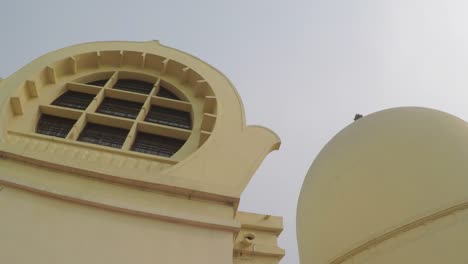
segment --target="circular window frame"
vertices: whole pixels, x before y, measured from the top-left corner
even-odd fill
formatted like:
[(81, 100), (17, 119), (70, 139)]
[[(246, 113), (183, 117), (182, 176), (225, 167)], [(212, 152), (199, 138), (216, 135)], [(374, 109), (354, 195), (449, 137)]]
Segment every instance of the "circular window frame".
[[(192, 125), (192, 130), (173, 128), (168, 126), (150, 124), (138, 119), (137, 128), (129, 132), (130, 141), (133, 142), (138, 132), (140, 132), (186, 140), (182, 147), (170, 157), (165, 157), (131, 151), (131, 144), (126, 143), (121, 149), (112, 149), (108, 147), (83, 143), (76, 140), (86, 123), (95, 122), (109, 124), (111, 119), (118, 119), (116, 126), (131, 130), (127, 122), (115, 117), (100, 118), (99, 114), (90, 112), (85, 114), (85, 120), (73, 127), (74, 132), (70, 132), (65, 139), (53, 138), (57, 141), (63, 140), (68, 143), (77, 144), (84, 144), (89, 147), (127, 155), (129, 154), (173, 164), (183, 160), (193, 153), (207, 140), (214, 128), (216, 117), (216, 99), (211, 88), (197, 73), (182, 64), (165, 58), (162, 64), (165, 69), (157, 71), (150, 67), (138, 67), (123, 63), (119, 65), (102, 65), (105, 52), (96, 52), (97, 56), (92, 52), (65, 59), (48, 66), (29, 81), (24, 82), (23, 88), (23, 96), (27, 98), (21, 107), (29, 109), (36, 108), (36, 113), (27, 112), (23, 113), (15, 113), (14, 117), (10, 119), (8, 132), (27, 134), (34, 137), (52, 137), (34, 133), (41, 114), (49, 114), (69, 118), (76, 118), (78, 111), (51, 106), (53, 101), (67, 90), (80, 90), (85, 86), (90, 90), (92, 85), (83, 84), (86, 82), (91, 82), (106, 78), (110, 79), (116, 74), (123, 78), (145, 81), (156, 80), (159, 87), (163, 84), (164, 88), (175, 94), (181, 99), (178, 103), (173, 102), (178, 100), (159, 98), (156, 94), (144, 95), (151, 98), (150, 105), (158, 105), (163, 101), (162, 107), (173, 108), (189, 112)], [(108, 88), (105, 92), (122, 94), (126, 92), (116, 92)], [(29, 123), (29, 126), (18, 126), (18, 123)], [(189, 75), (201, 80), (190, 80)], [(126, 51), (119, 53), (125, 58)], [(90, 62), (95, 59), (100, 61), (96, 63)], [(26, 104), (33, 104), (32, 108)], [(149, 109), (145, 109), (145, 116)], [(177, 74), (178, 71), (186, 74)], [(80, 60), (83, 64), (80, 68)], [(132, 96), (139, 96), (132, 93)], [(108, 97), (106, 93), (103, 97)], [(156, 55), (146, 54), (152, 56)]]

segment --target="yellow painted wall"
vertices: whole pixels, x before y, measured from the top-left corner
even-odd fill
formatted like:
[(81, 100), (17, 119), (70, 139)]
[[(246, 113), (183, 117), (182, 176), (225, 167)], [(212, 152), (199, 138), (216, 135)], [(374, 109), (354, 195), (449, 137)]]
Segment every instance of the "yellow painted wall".
[[(196, 263), (259, 263), (278, 264), (285, 252), (277, 246), (277, 238), (282, 230), (282, 218), (238, 212), (239, 197), (257, 168), (268, 153), (279, 148), (280, 140), (275, 133), (263, 127), (246, 125), (242, 103), (234, 87), (224, 75), (208, 64), (189, 54), (152, 42), (99, 42), (80, 44), (51, 52), (33, 61), (4, 80), (0, 79), (0, 242), (0, 263), (163, 263), (167, 264)], [(186, 140), (184, 146), (171, 157), (137, 153), (130, 148), (139, 132), (148, 133)], [(96, 123), (130, 130), (121, 149), (76, 141), (79, 133), (87, 123)], [(193, 123), (192, 129), (182, 129), (156, 124), (145, 123), (144, 118), (152, 104), (190, 112)], [(135, 120), (102, 115), (95, 110), (105, 97), (137, 101), (144, 104)], [(36, 133), (36, 125), (41, 114), (53, 115), (77, 120), (65, 138)], [(94, 94), (94, 99), (85, 110), (69, 109), (53, 105), (52, 101), (66, 91), (76, 91)], [(127, 78), (153, 84), (150, 95), (142, 95), (111, 89), (117, 80)], [(235, 258), (244, 248), (237, 247), (245, 232), (256, 232), (258, 237), (252, 241), (248, 261)], [(156, 95), (162, 84), (169, 87), (184, 100), (169, 100)], [(105, 77), (109, 79), (102, 88), (85, 84)]]
[(232, 233), (228, 232), (171, 223), (158, 220), (133, 216), (65, 202), (59, 200), (43, 197), (8, 187), (4, 187), (0, 192), (0, 210), (1, 214), (0, 237), (0, 258), (3, 263), (42, 263), (46, 264), (57, 263), (123, 263), (165, 263), (169, 264), (192, 263), (232, 263)]
[[(285, 252), (277, 246), (277, 239), (283, 228), (281, 217), (239, 212), (232, 205), (196, 199), (118, 184), (111, 184), (91, 178), (61, 172), (6, 159), (0, 159), (0, 258), (10, 263), (130, 263), (136, 260), (140, 263), (154, 263), (155, 259), (167, 263), (252, 263), (252, 261), (262, 261), (269, 264), (278, 264)], [(247, 248), (240, 243), (244, 237), (253, 233), (255, 237)]]

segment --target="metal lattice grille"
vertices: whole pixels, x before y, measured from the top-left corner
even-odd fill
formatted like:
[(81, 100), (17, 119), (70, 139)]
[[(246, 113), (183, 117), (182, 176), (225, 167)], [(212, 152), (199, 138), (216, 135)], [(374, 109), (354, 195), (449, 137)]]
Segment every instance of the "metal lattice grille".
[(107, 84), (108, 79), (103, 79), (105, 80), (99, 80), (87, 83), (88, 85), (101, 86), (101, 87), (105, 86), (106, 82)]
[(167, 137), (156, 135), (144, 133), (139, 132), (137, 135), (134, 143), (131, 150), (143, 153), (151, 154), (161, 156), (167, 157), (171, 157), (175, 153), (182, 147), (185, 141)]
[[(39, 104), (39, 109), (42, 114), (36, 124), (35, 131), (39, 134), (65, 138), (69, 141), (84, 142), (119, 149), (118, 153), (132, 151), (132, 156), (138, 156), (142, 153), (164, 157), (172, 157), (176, 155), (175, 160), (170, 161), (166, 159), (154, 157), (154, 159), (170, 163), (176, 163), (191, 151), (176, 154), (188, 140), (194, 140), (187, 148), (195, 148), (205, 142), (207, 133), (200, 137), (197, 143), (198, 137), (191, 137), (195, 116), (192, 111), (193, 107), (192, 102), (180, 91), (170, 83), (155, 76), (144, 73), (128, 72), (120, 71), (104, 72), (88, 76), (82, 76), (78, 79), (69, 81), (65, 80), (60, 82), (60, 94), (48, 105)], [(210, 127), (213, 117), (209, 115), (209, 120), (205, 120), (204, 125), (206, 132), (211, 132)], [(207, 107), (203, 111), (212, 111)]]
[(128, 91), (137, 93), (148, 94), (150, 93), (153, 87), (153, 84), (142, 81), (126, 79), (119, 79), (113, 88), (116, 89)]
[(111, 98), (105, 98), (102, 102), (97, 110), (97, 112), (115, 116), (133, 119), (137, 117), (139, 112), (142, 107), (142, 103), (133, 102), (122, 100)]
[(54, 116), (42, 114), (37, 125), (36, 129), (36, 133), (52, 136), (63, 138), (65, 138), (73, 126), (76, 120)]
[(91, 102), (95, 96), (96, 95), (84, 93), (72, 91), (67, 91), (59, 97), (54, 101), (53, 100), (52, 105), (54, 105), (71, 108), (83, 110), (85, 110), (87, 107)]
[(182, 111), (158, 106), (152, 106), (145, 119), (145, 121), (175, 127), (186, 129), (191, 129), (192, 124), (191, 123), (191, 116), (189, 112)]
[(158, 91), (157, 96), (167, 98), (176, 100), (180, 100), (180, 98), (176, 95), (167, 89), (163, 87), (160, 87), (159, 92)]
[(79, 136), (78, 141), (81, 141), (100, 145), (107, 146), (115, 148), (121, 148), (126, 138), (129, 131), (125, 129), (96, 124), (94, 123), (88, 123)]

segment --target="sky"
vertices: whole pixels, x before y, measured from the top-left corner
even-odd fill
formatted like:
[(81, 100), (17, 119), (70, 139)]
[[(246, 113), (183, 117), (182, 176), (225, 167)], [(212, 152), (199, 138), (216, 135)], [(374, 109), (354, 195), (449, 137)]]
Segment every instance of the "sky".
[(243, 100), (248, 124), (266, 126), (275, 131), (282, 140), (281, 150), (269, 154), (242, 195), (240, 210), (284, 216), (284, 230), (278, 242), (287, 252), (281, 264), (298, 264), (295, 223), (297, 200), (303, 180), (311, 163), (324, 145), (338, 132), (353, 121), (354, 113), (367, 114), (392, 107), (405, 106), (420, 106), (438, 109), (465, 119), (468, 115), (468, 16), (468, 2), (463, 0), (369, 0), (243, 1), (200, 0), (196, 1), (157, 1), (129, 0), (99, 1), (5, 0), (0, 5), (0, 77), (5, 78), (32, 60), (46, 53), (67, 46), (89, 41), (122, 40), (141, 41), (158, 40), (163, 44), (191, 53), (222, 71), (235, 85)]

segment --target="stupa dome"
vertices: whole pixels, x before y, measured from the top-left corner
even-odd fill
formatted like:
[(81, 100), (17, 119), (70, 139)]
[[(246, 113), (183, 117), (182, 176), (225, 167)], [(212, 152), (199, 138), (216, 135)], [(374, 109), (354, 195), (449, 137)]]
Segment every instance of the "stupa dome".
[(298, 240), (302, 264), (349, 263), (468, 263), (468, 191), (468, 127), (465, 121), (446, 113), (431, 109), (412, 107), (402, 107), (377, 112), (357, 120), (337, 134), (322, 150), (313, 163), (305, 179), (298, 204), (297, 223)]

